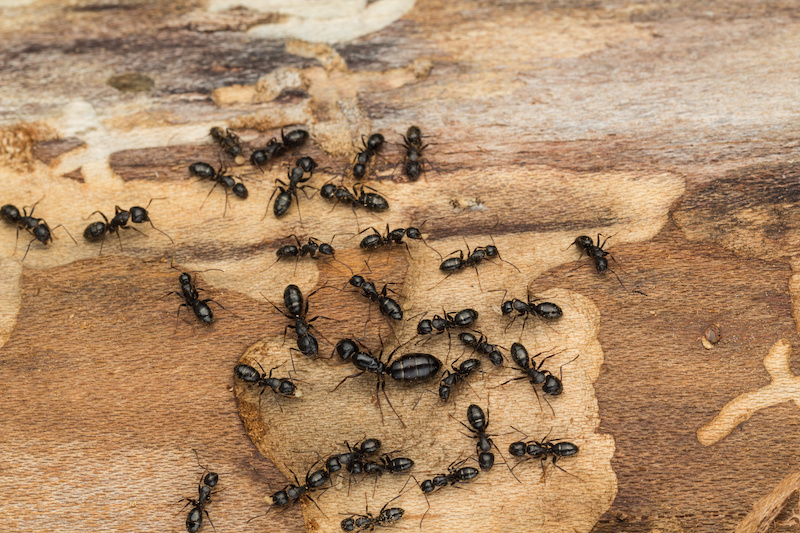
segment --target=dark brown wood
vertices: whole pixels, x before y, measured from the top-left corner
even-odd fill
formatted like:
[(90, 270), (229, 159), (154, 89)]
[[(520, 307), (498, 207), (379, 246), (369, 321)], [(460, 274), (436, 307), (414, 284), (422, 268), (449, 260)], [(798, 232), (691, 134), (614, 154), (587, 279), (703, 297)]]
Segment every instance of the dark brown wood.
[[(800, 408), (792, 402), (767, 404), (729, 432), (714, 422), (724, 407), (770, 385), (766, 354), (798, 346), (798, 237), (796, 85), (798, 27), (794, 3), (511, 4), (423, 1), (380, 31), (331, 47), (292, 40), (254, 38), (245, 31), (292, 17), (243, 9), (212, 13), (196, 3), (35, 5), (0, 8), (3, 86), (0, 110), (0, 203), (31, 207), (53, 227), (63, 223), (79, 243), (55, 229), (53, 244), (34, 243), (20, 265), (31, 235), (0, 226), (0, 382), (0, 486), (7, 495), (0, 517), (7, 530), (185, 530), (178, 499), (195, 496), (201, 472), (192, 450), (222, 477), (209, 513), (219, 531), (304, 529), (299, 507), (246, 523), (269, 507), (263, 498), (286, 484), (289, 467), (300, 476), (321, 455), (365, 436), (378, 436), (418, 460), (417, 479), (443, 471), (453, 459), (472, 450), (457, 421), (470, 401), (492, 405), (492, 431), (505, 454), (513, 425), (581, 443), (581, 454), (560, 464), (584, 482), (551, 468), (541, 481), (535, 462), (519, 466), (520, 486), (500, 464), (465, 491), (448, 490), (432, 496), (429, 527), (458, 530), (642, 532), (658, 531), (789, 531), (795, 524)], [(386, 387), (409, 429), (403, 431), (384, 404), (384, 424), (373, 401), (374, 380), (358, 378), (327, 394), (350, 368), (294, 357), (304, 397), (282, 402), (283, 415), (267, 393), (259, 412), (255, 394), (233, 383), (232, 368), (239, 360), (285, 363), (295, 338), (282, 336), (287, 323), (261, 295), (279, 304), (286, 283), (295, 282), (307, 293), (326, 284), (343, 288), (351, 272), (336, 262), (270, 264), (289, 233), (336, 239), (337, 259), (362, 273), (366, 256), (345, 233), (423, 223), (428, 243), (443, 254), (494, 242), (520, 272), (501, 262), (459, 272), (439, 285), (438, 256), (419, 244), (369, 256), (370, 277), (396, 285), (407, 315), (471, 306), (480, 311), (480, 330), (505, 347), (521, 337), (497, 312), (504, 291), (559, 299), (569, 314), (551, 328), (529, 320), (523, 340), (535, 351), (565, 348), (582, 356), (565, 368), (565, 396), (552, 400), (556, 416), (540, 408), (524, 381), (499, 387), (514, 371), (493, 372), (459, 395), (456, 408), (441, 409), (423, 387)], [(343, 174), (361, 143), (361, 135), (381, 130), (393, 144), (411, 123), (423, 127), (432, 167), (414, 184), (393, 168), (403, 153), (390, 144), (371, 183), (393, 206), (379, 218), (302, 195), (285, 219), (276, 222), (267, 201), (295, 154), (261, 171), (223, 158), (206, 133), (212, 125), (236, 127), (249, 151), (296, 123), (308, 126), (314, 143), (306, 149), (323, 167), (310, 182), (316, 187)], [(365, 492), (375, 513), (406, 481), (366, 481), (350, 489), (338, 485), (319, 500), (328, 517), (306, 505), (308, 529), (334, 531), (341, 511), (362, 511)], [(311, 311), (337, 320), (315, 322), (327, 339), (362, 335), (368, 304), (354, 289), (317, 292)], [(148, 204), (152, 219), (176, 244), (146, 226), (99, 245), (81, 239), (90, 213)], [(169, 268), (172, 259), (183, 270), (204, 270), (197, 283), (230, 312), (214, 307), (217, 322), (205, 328), (184, 307), (178, 320), (177, 272)], [(230, 166), (251, 192), (246, 202), (231, 196), (223, 219), (224, 194), (189, 176), (186, 166), (197, 160)], [(607, 234), (613, 272), (601, 277), (569, 244), (579, 235)], [(411, 480), (401, 501), (409, 514), (397, 529), (418, 530), (425, 503)], [(373, 305), (366, 345), (396, 345)], [(707, 350), (699, 338), (714, 323), (722, 340)], [(423, 346), (447, 358), (445, 336)], [(395, 327), (404, 342), (413, 334), (412, 322)], [(799, 358), (790, 356), (787, 376), (800, 374)], [(347, 427), (324, 423), (339, 410)]]

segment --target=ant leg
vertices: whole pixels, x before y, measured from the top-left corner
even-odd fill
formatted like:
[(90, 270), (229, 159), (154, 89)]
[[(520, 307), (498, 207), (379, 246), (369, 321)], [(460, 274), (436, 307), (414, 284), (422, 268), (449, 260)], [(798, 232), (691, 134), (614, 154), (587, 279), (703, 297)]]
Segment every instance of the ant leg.
[(148, 221), (151, 225), (151, 227), (157, 231), (158, 231), (163, 234), (170, 240), (172, 244), (174, 244), (174, 240), (165, 232), (154, 226), (151, 220), (148, 219)]
[(23, 263), (33, 242), (37, 240), (38, 239), (34, 237), (30, 242), (22, 259), (22, 261)]
[(219, 183), (220, 182), (215, 182), (211, 189), (201, 204), (200, 209), (202, 209), (205, 203), (205, 202), (210, 195)]
[(615, 276), (623, 288), (626, 292), (630, 292), (624, 285), (620, 278), (619, 277), (614, 270), (613, 270), (609, 268), (608, 270), (610, 270)]
[(214, 303), (223, 309), (227, 311), (233, 315), (235, 317), (240, 318), (242, 318), (237, 315), (231, 311), (229, 310), (221, 304), (212, 299), (206, 299), (201, 301), (204, 303), (208, 303), (209, 302)]
[[(407, 427), (402, 419), (393, 406), (385, 390), (385, 380), (380, 382), (381, 390), (386, 400), (390, 407), (401, 423), (401, 425), (404, 429)], [(381, 413), (382, 416), (382, 410)]]
[(77, 243), (70, 233), (66, 228), (66, 227), (61, 224), (58, 225), (51, 229), (51, 231), (53, 231), (58, 228), (63, 228), (68, 235), (76, 245)]
[(347, 376), (333, 389), (329, 392), (333, 392), (336, 390), (348, 379), (357, 377), (365, 373), (365, 371), (361, 371), (361, 372)]

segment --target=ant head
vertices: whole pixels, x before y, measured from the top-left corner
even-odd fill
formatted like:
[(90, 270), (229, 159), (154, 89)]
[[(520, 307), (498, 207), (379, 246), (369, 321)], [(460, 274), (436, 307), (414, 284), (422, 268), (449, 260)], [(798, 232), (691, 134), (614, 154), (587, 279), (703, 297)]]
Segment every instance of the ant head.
[(320, 190), (320, 195), (326, 199), (330, 199), (334, 198), (334, 195), (337, 188), (335, 184), (331, 183), (325, 183)]
[(278, 393), (282, 395), (289, 396), (293, 396), (296, 391), (296, 387), (292, 381), (286, 379), (282, 379), (278, 388)]
[(150, 220), (146, 208), (135, 206), (131, 207), (129, 211), (131, 220), (134, 223), (142, 223)]
[(595, 266), (598, 273), (605, 273), (608, 269), (608, 260), (604, 257), (595, 257)]
[(381, 147), (385, 143), (385, 139), (383, 135), (379, 133), (375, 133), (370, 135), (367, 141), (367, 147), (371, 150), (376, 150)]
[(46, 223), (41, 223), (33, 228), (32, 232), (34, 237), (42, 243), (45, 244), (52, 240), (51, 233)]
[(489, 245), (485, 247), (486, 256), (489, 257), (495, 257), (499, 255), (499, 252), (496, 246), (493, 245)]
[(359, 275), (355, 275), (350, 278), (349, 282), (352, 286), (357, 287), (362, 287), (366, 282), (365, 278)]

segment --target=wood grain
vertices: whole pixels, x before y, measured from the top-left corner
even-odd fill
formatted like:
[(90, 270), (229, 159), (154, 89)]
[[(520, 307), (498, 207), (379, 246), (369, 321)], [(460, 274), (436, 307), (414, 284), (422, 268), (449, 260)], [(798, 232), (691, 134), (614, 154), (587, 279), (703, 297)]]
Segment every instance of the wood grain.
[[(798, 31), (795, 5), (787, 2), (525, 3), (417, 2), (406, 15), (377, 32), (332, 46), (247, 36), (247, 28), (284, 20), (281, 15), (238, 9), (212, 14), (195, 2), (40, 3), (1, 8), (0, 171), (2, 202), (31, 207), (52, 226), (63, 224), (79, 242), (77, 246), (58, 229), (47, 248), (36, 242), (20, 264), (28, 238), (5, 224), (0, 242), (0, 380), (0, 487), (8, 496), (0, 514), (6, 529), (92, 531), (141, 530), (184, 531), (184, 515), (175, 501), (194, 494), (201, 473), (194, 456), (223, 474), (209, 513), (218, 531), (303, 530), (300, 508), (246, 523), (268, 508), (263, 498), (286, 483), (287, 466), (303, 471), (311, 458), (267, 444), (278, 469), (253, 446), (237, 410), (232, 368), (253, 345), (280, 346), (285, 321), (262, 297), (278, 302), (285, 284), (295, 281), (306, 293), (326, 283), (342, 288), (350, 272), (336, 262), (272, 265), (275, 250), (290, 233), (337, 239), (337, 258), (359, 272), (366, 256), (347, 232), (423, 223), (428, 243), (442, 254), (494, 242), (521, 273), (502, 263), (463, 272), (438, 285), (437, 256), (420, 244), (369, 257), (376, 279), (403, 281), (402, 295), (415, 312), (476, 303), (492, 340), (508, 346), (518, 334), (494, 313), (503, 293), (555, 295), (597, 311), (600, 372), (575, 389), (596, 405), (572, 434), (567, 419), (576, 411), (555, 407), (559, 427), (583, 447), (564, 467), (591, 481), (611, 462), (603, 483), (579, 483), (555, 470), (541, 486), (534, 467), (520, 487), (497, 465), (472, 492), (431, 499), (430, 527), (456, 528), (444, 509), (463, 517), (480, 500), (481, 530), (527, 518), (530, 530), (552, 530), (555, 519), (580, 531), (727, 531), (754, 526), (789, 532), (796, 498), (782, 481), (800, 470), (798, 408), (791, 402), (761, 409), (714, 445), (702, 446), (695, 436), (729, 401), (769, 384), (763, 358), (780, 339), (798, 347), (796, 194)], [(372, 182), (393, 208), (379, 218), (302, 196), (285, 219), (262, 218), (287, 158), (262, 173), (246, 165), (234, 169), (251, 191), (246, 202), (233, 197), (223, 219), (223, 193), (215, 190), (201, 207), (210, 185), (189, 177), (185, 167), (196, 160), (222, 162), (206, 133), (212, 125), (235, 126), (250, 150), (292, 124), (307, 124), (314, 141), (307, 152), (322, 163), (313, 185), (341, 175), (365, 133), (381, 131), (394, 143), (412, 122), (429, 134), (431, 169), (415, 184), (391, 170), (403, 154), (390, 145)], [(108, 239), (102, 249), (80, 238), (91, 212), (148, 203), (153, 222), (177, 243), (148, 228)], [(200, 274), (198, 284), (225, 307), (211, 327), (175, 319), (177, 272), (169, 268), (171, 257), (184, 270), (223, 269)], [(329, 340), (362, 331), (366, 301), (349, 291), (322, 291), (312, 305), (342, 321), (319, 326)], [(492, 395), (492, 429), (505, 447), (515, 419), (543, 429), (535, 398), (518, 398), (517, 382)], [(612, 267), (630, 292), (585, 264), (576, 270), (573, 238), (608, 234)], [(345, 385), (346, 411), (377, 425), (369, 381)], [(525, 490), (564, 513), (554, 518), (514, 510)], [(347, 497), (332, 489), (320, 501), (359, 512), (367, 481)], [(325, 454), (339, 442), (364, 437), (316, 428), (297, 437), (302, 444), (321, 434)], [(344, 377), (345, 368), (302, 360), (311, 382)], [(455, 422), (443, 417), (446, 451), (472, 449)], [(418, 457), (426, 473), (448, 466), (440, 449), (423, 445)], [(139, 93), (110, 80), (130, 72), (155, 81), (153, 89)], [(438, 414), (431, 405), (409, 415), (406, 395), (388, 390), (409, 421)], [(416, 529), (425, 504), (409, 492), (406, 529)], [(709, 324), (719, 324), (723, 340), (709, 351), (697, 339)], [(404, 447), (407, 439), (386, 419), (387, 442)], [(400, 489), (380, 482), (371, 509)], [(530, 345), (543, 348), (552, 333), (532, 327)], [(564, 366), (566, 395), (571, 374), (586, 368)], [(275, 91), (277, 68), (291, 79)], [(511, 399), (529, 403), (517, 419)], [(368, 346), (378, 347), (377, 333), (370, 328)], [(463, 414), (470, 392), (451, 414)], [(409, 444), (427, 434), (419, 424)], [(252, 432), (253, 412), (242, 409)], [(325, 393), (315, 385), (308, 399)]]

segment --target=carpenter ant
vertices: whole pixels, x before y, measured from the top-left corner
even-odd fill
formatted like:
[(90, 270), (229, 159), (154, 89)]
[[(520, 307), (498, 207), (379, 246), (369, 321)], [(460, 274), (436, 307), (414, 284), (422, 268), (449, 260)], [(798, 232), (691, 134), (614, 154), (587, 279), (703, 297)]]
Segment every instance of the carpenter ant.
[(361, 289), (361, 294), (370, 300), (378, 303), (380, 311), (383, 315), (396, 320), (403, 320), (403, 311), (401, 306), (393, 299), (387, 295), (388, 288), (388, 284), (384, 285), (380, 293), (377, 290), (374, 284), (368, 281), (363, 277), (359, 275), (353, 275), (349, 281), (350, 285)]
[(442, 401), (448, 401), (452, 390), (458, 383), (463, 382), (468, 384), (467, 379), (473, 371), (479, 370), (481, 363), (479, 359), (467, 359), (460, 364), (457, 368), (455, 364), (451, 365), (452, 370), (446, 370), (443, 378), (440, 383), (438, 395)]
[(296, 245), (290, 244), (282, 246), (276, 250), (277, 259), (276, 263), (282, 259), (288, 257), (296, 257), (298, 263), (300, 258), (308, 256), (314, 259), (318, 259), (324, 255), (342, 264), (347, 268), (352, 271), (347, 265), (337, 260), (334, 256), (335, 250), (331, 244), (337, 235), (332, 236), (331, 243), (324, 243), (313, 237), (309, 237), (306, 244), (302, 244), (299, 238), (294, 234), (287, 236), (287, 238), (295, 237)]
[(246, 187), (241, 181), (238, 184), (233, 177), (225, 173), (225, 169), (221, 167), (217, 171), (209, 164), (202, 162), (196, 162), (189, 166), (189, 170), (192, 175), (196, 176), (202, 180), (209, 180), (214, 181), (214, 184), (201, 205), (201, 209), (207, 199), (211, 194), (217, 185), (221, 185), (226, 193), (223, 217), (226, 215), (228, 203), (229, 188), (238, 198), (246, 199), (249, 193)]
[(417, 181), (419, 178), (423, 169), (424, 160), (422, 155), (423, 151), (428, 145), (422, 145), (422, 134), (420, 129), (416, 126), (412, 126), (407, 129), (406, 136), (402, 136), (404, 141), (403, 147), (406, 151), (403, 162), (403, 169), (406, 176), (412, 181)]
[(280, 490), (271, 495), (272, 503), (265, 514), (254, 517), (248, 520), (247, 523), (261, 516), (266, 516), (273, 507), (286, 507), (296, 502), (302, 498), (309, 500), (322, 512), (316, 502), (310, 497), (309, 493), (319, 488), (330, 480), (330, 473), (324, 468), (316, 470), (312, 473), (310, 468), (306, 475), (304, 484), (300, 484), (296, 474), (292, 473), (294, 477), (295, 484), (290, 483)]
[(593, 259), (595, 263), (595, 268), (598, 273), (603, 274), (607, 271), (611, 271), (615, 276), (626, 291), (629, 292), (622, 282), (618, 275), (613, 270), (609, 268), (606, 256), (609, 256), (616, 261), (612, 255), (603, 249), (607, 241), (611, 237), (607, 237), (601, 244), (600, 239), (602, 235), (598, 233), (596, 246), (591, 237), (587, 236), (578, 236), (570, 246), (575, 245), (581, 252), (579, 259), (585, 254)]
[(499, 346), (490, 344), (487, 342), (487, 338), (481, 334), (479, 339), (474, 334), (467, 332), (463, 332), (459, 334), (459, 340), (465, 345), (473, 347), (473, 352), (477, 351), (479, 353), (486, 356), (494, 366), (501, 366), (504, 358), (502, 354), (499, 350)]
[[(528, 379), (533, 386), (538, 401), (539, 396), (535, 385), (541, 385), (545, 399), (554, 415), (554, 411), (546, 397), (550, 395), (557, 396), (563, 392), (563, 386), (561, 378), (561, 367), (559, 370), (559, 378), (547, 370), (540, 370), (545, 361), (561, 352), (556, 352), (545, 357), (537, 364), (534, 358), (546, 352), (538, 353), (530, 358), (523, 344), (515, 343), (511, 346), (510, 353), (512, 358), (524, 375), (507, 381), (502, 384), (503, 385), (510, 382), (524, 379)], [(565, 365), (574, 361), (577, 357), (565, 364)]]
[[(509, 447), (509, 453), (516, 457), (527, 457), (515, 465), (512, 470), (527, 460), (532, 459), (541, 459), (542, 475), (545, 475), (545, 462), (548, 457), (552, 457), (552, 464), (562, 471), (579, 479), (578, 477), (568, 472), (557, 464), (557, 460), (563, 457), (569, 457), (577, 454), (579, 450), (578, 446), (572, 443), (559, 440), (552, 441), (545, 438), (541, 441), (532, 440), (527, 442), (521, 441), (513, 442)], [(527, 437), (525, 433), (513, 427), (511, 428)]]
[[(180, 305), (177, 313), (176, 320), (179, 316), (181, 307), (191, 308), (194, 312), (197, 318), (208, 324), (213, 323), (213, 314), (207, 303), (212, 302), (224, 309), (226, 308), (212, 299), (199, 300), (199, 293), (201, 289), (196, 289), (195, 282), (189, 273), (181, 272), (179, 279), (179, 283), (181, 287), (181, 292), (171, 291), (166, 295), (175, 294), (184, 299), (185, 303)], [(180, 272), (178, 268), (172, 265), (172, 267)]]
[(460, 421), (458, 422), (473, 434), (470, 436), (477, 439), (476, 448), (479, 466), (482, 471), (490, 471), (494, 464), (494, 455), (491, 451), (493, 446), (500, 454), (500, 452), (490, 437), (486, 432), (489, 424), (489, 419), (488, 414), (484, 414), (483, 410), (475, 404), (471, 404), (467, 410), (467, 418), (469, 426)]
[[(323, 198), (330, 200), (336, 200), (336, 203), (342, 202), (354, 209), (357, 205), (370, 211), (379, 212), (385, 211), (389, 209), (388, 201), (374, 189), (361, 184), (356, 184), (353, 188), (352, 192), (343, 186), (337, 186), (331, 183), (326, 183), (321, 189), (320, 193)], [(365, 188), (375, 192), (364, 192)]]
[(467, 247), (467, 256), (465, 260), (463, 250), (454, 251), (450, 255), (458, 253), (460, 257), (451, 257), (446, 259), (441, 263), (439, 268), (441, 272), (446, 272), (447, 276), (435, 286), (437, 286), (455, 272), (471, 267), (475, 268), (479, 283), (480, 282), (477, 265), (485, 260), (491, 259), (496, 257), (502, 261), (510, 265), (520, 272), (516, 266), (500, 257), (498, 248), (494, 244), (483, 247), (478, 247), (471, 251), (465, 239), (465, 244)]
[(355, 514), (341, 521), (341, 529), (346, 532), (351, 532), (360, 533), (370, 531), (374, 531), (375, 526), (384, 527), (400, 520), (404, 514), (404, 509), (396, 507), (386, 509), (389, 504), (401, 495), (398, 495), (383, 506), (380, 511), (376, 518), (369, 512), (367, 504), (365, 515)]
[(273, 138), (272, 138), (263, 150), (257, 150), (252, 153), (250, 159), (251, 163), (259, 168), (263, 174), (262, 165), (278, 157), (285, 152), (287, 146)]
[(383, 135), (378, 133), (376, 133), (369, 136), (369, 138), (365, 141), (362, 135), (362, 142), (364, 146), (364, 150), (360, 151), (356, 156), (353, 167), (353, 177), (357, 179), (362, 179), (365, 175), (369, 164), (373, 156), (377, 155), (378, 151), (385, 145), (385, 139)]
[(259, 409), (261, 404), (261, 395), (269, 388), (275, 395), (276, 402), (282, 412), (282, 408), (277, 400), (278, 396), (287, 397), (295, 397), (296, 387), (291, 379), (283, 378), (273, 378), (272, 373), (277, 367), (270, 369), (268, 377), (261, 364), (257, 362), (261, 372), (259, 373), (256, 369), (249, 365), (239, 364), (234, 367), (234, 376), (247, 383), (253, 383), (255, 386), (263, 388), (259, 394)]
[(229, 129), (224, 129), (217, 127), (212, 127), (210, 131), (211, 137), (219, 144), (221, 148), (233, 158), (241, 156), (242, 150), (241, 142), (240, 138)]
[(196, 533), (202, 525), (203, 517), (204, 513), (215, 531), (215, 528), (205, 507), (211, 500), (211, 489), (218, 483), (218, 474), (210, 471), (205, 467), (200, 465), (196, 450), (193, 450), (198, 459), (198, 463), (205, 472), (200, 484), (198, 484), (198, 499), (184, 498), (179, 501), (188, 501), (184, 507), (191, 505), (192, 507), (186, 519), (186, 530), (190, 533)]
[(436, 252), (441, 258), (441, 254), (426, 243), (419, 228), (412, 227), (406, 228), (398, 228), (394, 230), (390, 230), (387, 223), (385, 235), (381, 235), (379, 231), (373, 227), (366, 228), (358, 234), (362, 233), (365, 231), (372, 230), (373, 234), (368, 235), (361, 240), (360, 248), (372, 251), (380, 247), (390, 246), (393, 244), (403, 244), (411, 257), (411, 253), (407, 244), (403, 240), (404, 237), (411, 239), (422, 241), (425, 245)]
[[(536, 298), (531, 298), (530, 293), (527, 294), (527, 302), (515, 298), (502, 302), (501, 307), (502, 316), (511, 316), (512, 320), (505, 329), (506, 331), (518, 317), (524, 316), (522, 331), (529, 316), (536, 316), (540, 318), (552, 321), (559, 319), (563, 314), (561, 308), (556, 304), (549, 302), (541, 302)], [(505, 290), (503, 298), (508, 293)]]
[[(351, 362), (360, 372), (345, 377), (340, 382), (331, 392), (335, 391), (340, 386), (349, 379), (360, 376), (366, 372), (375, 374), (377, 378), (376, 385), (376, 396), (380, 410), (380, 393), (382, 392), (387, 402), (404, 427), (406, 426), (393, 406), (385, 391), (385, 380), (387, 376), (396, 381), (405, 382), (422, 381), (430, 379), (436, 375), (442, 365), (441, 361), (433, 355), (424, 353), (411, 353), (403, 355), (392, 363), (392, 358), (401, 345), (393, 350), (385, 363), (381, 360), (383, 348), (377, 357), (366, 350), (359, 350), (354, 353), (349, 350), (338, 350), (339, 346), (346, 347), (351, 347), (355, 344), (352, 340), (346, 339), (337, 343), (337, 352), (343, 353), (348, 357), (344, 360)], [(381, 408), (381, 416), (383, 421), (383, 414)]]
[[(73, 242), (77, 243), (65, 227), (60, 224), (51, 229), (44, 219), (36, 218), (33, 215), (36, 205), (42, 200), (38, 200), (31, 208), (30, 214), (27, 213), (27, 209), (23, 206), (23, 211), (21, 215), (19, 209), (14, 206), (9, 204), (5, 205), (0, 208), (0, 216), (9, 223), (16, 225), (17, 230), (16, 235), (17, 242), (20, 229), (28, 231), (33, 237), (28, 246), (22, 260), (24, 261), (28, 253), (33, 242), (38, 241), (45, 245), (53, 241), (52, 231), (61, 227), (69, 235)], [(16, 250), (16, 240), (15, 242), (15, 252)]]
[(472, 309), (465, 309), (455, 313), (444, 312), (444, 317), (435, 314), (432, 319), (423, 319), (418, 323), (417, 332), (420, 335), (427, 335), (431, 334), (436, 335), (442, 334), (446, 331), (450, 340), (450, 334), (449, 329), (456, 327), (467, 327), (475, 323), (478, 318), (478, 312)]
[(289, 313), (284, 313), (273, 303), (268, 298), (264, 297), (275, 309), (293, 322), (285, 327), (284, 336), (289, 328), (294, 329), (297, 336), (297, 350), (291, 349), (299, 352), (314, 359), (318, 356), (318, 343), (311, 331), (312, 328), (317, 329), (310, 324), (319, 318), (329, 319), (326, 317), (317, 316), (308, 321), (306, 318), (309, 306), (310, 297), (314, 295), (319, 289), (312, 292), (304, 299), (301, 291), (296, 285), (290, 284), (285, 288), (284, 295), (284, 303)]
[[(299, 184), (307, 182), (311, 179), (311, 173), (306, 177), (304, 167), (298, 164), (288, 171), (289, 185), (277, 178), (274, 183), (280, 184), (273, 192), (269, 201), (271, 201), (273, 196), (280, 191), (273, 204), (273, 210), (275, 217), (281, 217), (287, 212), (291, 204), (293, 195), (298, 208), (299, 214), (299, 200), (297, 191), (301, 189), (308, 199), (308, 195), (305, 191), (306, 188), (314, 188), (309, 185), (298, 186)], [(264, 216), (266, 217), (266, 211)]]
[(96, 211), (90, 215), (99, 214), (104, 220), (104, 222), (95, 222), (88, 225), (84, 231), (84, 238), (89, 241), (94, 241), (101, 240), (101, 254), (107, 232), (108, 233), (115, 233), (118, 238), (121, 251), (122, 249), (121, 240), (119, 229), (132, 229), (143, 235), (147, 236), (136, 228), (132, 226), (128, 226), (128, 222), (138, 224), (146, 222), (150, 223), (151, 227), (157, 231), (163, 234), (174, 244), (174, 242), (169, 235), (154, 226), (147, 210), (154, 199), (149, 202), (145, 208), (137, 206), (131, 207), (130, 210), (124, 210), (118, 206), (115, 206), (115, 216), (109, 221), (101, 211)]
[(458, 483), (462, 483), (470, 481), (479, 475), (479, 470), (473, 467), (466, 467), (462, 466), (466, 459), (457, 463), (455, 462), (448, 467), (448, 473), (436, 475), (431, 479), (425, 480), (419, 485), (428, 505), (428, 507), (422, 517), (420, 524), (420, 528), (425, 517), (430, 508), (430, 504), (428, 500), (427, 495), (436, 491), (449, 484), (454, 486)]
[(330, 456), (326, 461), (326, 469), (332, 474), (339, 471), (343, 467), (352, 474), (359, 474), (363, 472), (364, 462), (367, 455), (375, 454), (380, 449), (381, 443), (379, 439), (365, 439), (365, 440), (352, 446), (345, 442), (349, 452)]

